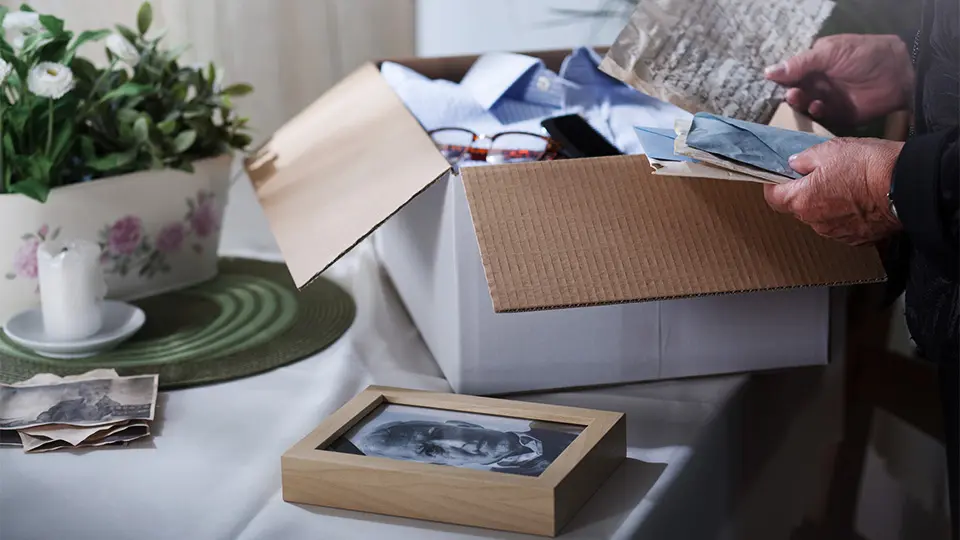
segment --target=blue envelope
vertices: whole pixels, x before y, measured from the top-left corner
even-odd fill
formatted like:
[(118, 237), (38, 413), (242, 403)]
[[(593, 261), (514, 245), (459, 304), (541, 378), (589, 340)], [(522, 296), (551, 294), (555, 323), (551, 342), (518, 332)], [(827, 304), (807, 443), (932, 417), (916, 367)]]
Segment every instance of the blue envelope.
[(696, 162), (696, 160), (688, 157), (675, 154), (674, 149), (674, 142), (676, 138), (675, 132), (669, 129), (642, 127), (635, 126), (635, 130), (637, 134), (644, 152), (649, 158), (662, 161), (677, 161)]
[(690, 147), (731, 160), (750, 165), (772, 173), (795, 179), (802, 177), (792, 169), (787, 161), (789, 157), (828, 140), (817, 135), (732, 119), (707, 113), (697, 113), (694, 118), (685, 143)]

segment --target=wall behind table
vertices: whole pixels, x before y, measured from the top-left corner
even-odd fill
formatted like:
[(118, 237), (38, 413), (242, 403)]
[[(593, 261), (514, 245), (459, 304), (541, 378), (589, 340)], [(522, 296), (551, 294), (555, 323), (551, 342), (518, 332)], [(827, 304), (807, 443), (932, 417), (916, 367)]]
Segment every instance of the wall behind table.
[[(239, 111), (251, 119), (256, 144), (263, 141), (274, 131), (364, 61), (386, 57), (408, 57), (414, 55), (414, 0), (153, 0), (154, 16), (153, 30), (167, 29), (167, 46), (193, 44), (183, 57), (186, 62), (215, 62), (225, 69), (225, 83), (246, 82), (254, 85), (255, 93), (236, 101)], [(29, 2), (35, 10), (64, 18), (69, 29), (79, 31), (95, 28), (111, 28), (118, 22), (134, 28), (140, 2), (135, 0), (34, 0)], [(275, 244), (249, 185), (245, 180), (233, 187), (222, 248), (233, 251), (242, 249), (276, 251)], [(104, 60), (101, 44), (83, 49), (93, 58)], [(0, 4), (16, 9), (20, 1), (0, 0)]]
[[(416, 49), (419, 56), (467, 55), (496, 50), (518, 51), (569, 48), (581, 45), (610, 45), (626, 23), (632, 7), (619, 0), (487, 0), (480, 2), (474, 0), (416, 0)], [(592, 11), (611, 10), (615, 16), (602, 19), (572, 13), (568, 11)]]

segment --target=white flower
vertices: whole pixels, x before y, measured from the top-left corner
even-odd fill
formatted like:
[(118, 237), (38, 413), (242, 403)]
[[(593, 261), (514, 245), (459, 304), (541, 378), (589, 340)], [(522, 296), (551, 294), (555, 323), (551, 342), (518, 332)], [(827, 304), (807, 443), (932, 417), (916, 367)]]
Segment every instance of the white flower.
[(135, 46), (122, 36), (118, 34), (112, 34), (106, 38), (105, 43), (107, 49), (115, 55), (119, 60), (132, 67), (139, 63), (140, 59), (140, 55)]
[(12, 68), (11, 64), (4, 60), (0, 59), (0, 85), (4, 82), (11, 72)]
[(10, 12), (3, 18), (3, 27), (4, 31), (26, 32), (26, 33), (43, 31), (43, 27), (38, 13), (25, 11), (19, 11), (17, 12)]
[(22, 48), (28, 36), (37, 33), (42, 32), (44, 28), (39, 19), (39, 14), (32, 12), (20, 11), (18, 12), (11, 12), (6, 15), (3, 20), (3, 28), (5, 32), (5, 37), (17, 51)]
[(36, 95), (54, 99), (58, 99), (74, 88), (74, 80), (72, 72), (69, 68), (61, 64), (50, 62), (42, 62), (30, 70), (27, 83), (29, 90)]

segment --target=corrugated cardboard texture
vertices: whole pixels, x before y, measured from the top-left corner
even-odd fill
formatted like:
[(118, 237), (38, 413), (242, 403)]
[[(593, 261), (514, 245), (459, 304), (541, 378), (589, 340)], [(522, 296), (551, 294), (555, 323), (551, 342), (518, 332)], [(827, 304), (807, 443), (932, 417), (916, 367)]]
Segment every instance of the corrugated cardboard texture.
[(449, 169), (449, 165), (436, 149), (428, 136), (384, 80), (375, 66), (368, 64), (358, 69), (274, 134), (272, 138), (247, 164), (249, 174), (291, 274), (298, 287), (304, 286)]
[(764, 201), (762, 185), (756, 183), (654, 176), (644, 155), (469, 168), (461, 171), (495, 311), (499, 312), (558, 308), (786, 288), (883, 281), (885, 275), (878, 256), (873, 248), (851, 248), (821, 237), (793, 217), (773, 212)]

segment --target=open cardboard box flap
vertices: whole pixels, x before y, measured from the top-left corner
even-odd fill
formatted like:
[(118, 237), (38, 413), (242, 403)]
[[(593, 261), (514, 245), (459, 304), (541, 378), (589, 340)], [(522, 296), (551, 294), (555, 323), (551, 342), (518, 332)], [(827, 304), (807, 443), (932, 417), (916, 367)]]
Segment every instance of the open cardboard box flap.
[[(655, 176), (645, 156), (618, 157), (465, 168), (461, 173), (495, 310), (499, 312), (559, 308), (798, 287), (838, 285), (881, 281), (886, 277), (875, 249), (853, 248), (822, 238), (792, 217), (774, 213), (764, 202), (762, 185), (745, 182)], [(278, 131), (246, 166), (296, 285), (304, 286), (450, 169), (423, 130), (371, 63), (357, 70)], [(771, 122), (782, 127), (819, 132), (823, 129), (785, 107)], [(431, 77), (429, 61), (419, 60), (417, 70)], [(437, 58), (437, 69), (449, 69), (449, 63)]]
[(373, 64), (366, 64), (335, 86), (276, 132), (246, 163), (246, 168), (292, 277), (299, 288), (305, 286), (448, 170), (449, 165)]

